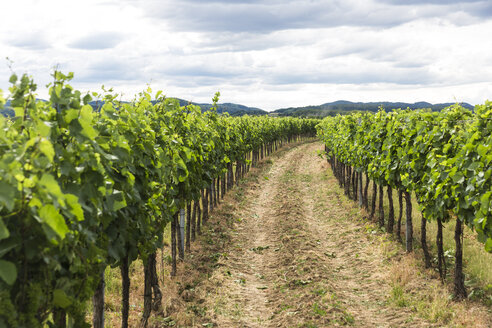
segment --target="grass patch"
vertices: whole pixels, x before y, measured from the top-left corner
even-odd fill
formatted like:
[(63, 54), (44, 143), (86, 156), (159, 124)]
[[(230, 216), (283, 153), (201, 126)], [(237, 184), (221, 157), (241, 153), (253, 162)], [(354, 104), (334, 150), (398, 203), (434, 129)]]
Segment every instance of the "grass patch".
[(407, 307), (409, 304), (409, 300), (408, 302), (407, 297), (403, 288), (399, 285), (394, 285), (391, 291), (391, 300), (396, 306), (401, 307)]
[(313, 305), (313, 312), (315, 315), (324, 316), (327, 314), (326, 310), (324, 310), (319, 304), (315, 302)]
[(422, 314), (423, 317), (427, 319), (431, 322), (436, 323), (446, 324), (450, 322), (453, 316), (453, 311), (450, 306), (450, 301), (449, 297), (445, 297), (437, 288), (433, 288), (433, 290), (426, 301), (421, 301), (416, 303), (416, 307), (418, 312)]

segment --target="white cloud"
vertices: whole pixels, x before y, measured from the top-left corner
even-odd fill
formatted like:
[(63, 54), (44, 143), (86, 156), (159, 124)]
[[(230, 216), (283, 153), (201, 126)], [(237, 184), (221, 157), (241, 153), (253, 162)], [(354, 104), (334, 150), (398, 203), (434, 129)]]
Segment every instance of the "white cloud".
[[(234, 102), (266, 109), (322, 103), (342, 99), (357, 101), (416, 101), (445, 102), (457, 100), (481, 104), (492, 92), (492, 62), (490, 58), (492, 42), (488, 34), (492, 29), (492, 6), (489, 1), (355, 1), (296, 1), (292, 0), (256, 1), (158, 1), (154, 0), (62, 1), (18, 0), (5, 3), (0, 32), (0, 55), (14, 60), (14, 71), (31, 73), (40, 86), (40, 96), (47, 97), (43, 86), (51, 80), (50, 73), (56, 64), (64, 71), (75, 71), (75, 78), (72, 84), (76, 88), (98, 90), (100, 85), (113, 86), (130, 99), (150, 82), (154, 89), (163, 89), (166, 94), (200, 102), (209, 102), (215, 91), (221, 90), (221, 102)], [(7, 89), (9, 70), (6, 63), (0, 66), (0, 88)]]
[(119, 33), (115, 32), (100, 32), (84, 36), (80, 38), (69, 44), (70, 47), (74, 48), (90, 50), (94, 50), (115, 48), (123, 39), (123, 35)]

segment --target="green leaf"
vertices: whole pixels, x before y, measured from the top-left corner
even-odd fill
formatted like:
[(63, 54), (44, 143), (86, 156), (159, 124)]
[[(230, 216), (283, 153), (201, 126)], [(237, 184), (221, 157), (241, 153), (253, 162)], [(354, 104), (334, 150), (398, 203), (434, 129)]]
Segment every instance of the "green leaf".
[(443, 149), (443, 153), (446, 154), (452, 146), (453, 145), (449, 143), (445, 145), (444, 145)]
[(113, 210), (116, 211), (117, 211), (127, 206), (127, 204), (124, 198), (122, 201), (115, 201), (113, 204)]
[(14, 108), (15, 117), (23, 117), (24, 115), (24, 109), (20, 107), (14, 107), (13, 110)]
[(488, 151), (489, 153), (490, 151), (490, 147), (488, 147), (484, 145), (480, 144), (479, 146), (478, 144), (477, 150), (478, 154), (482, 157), (486, 156)]
[(20, 245), (20, 241), (18, 240), (13, 240), (13, 238), (9, 238), (11, 239), (6, 240), (1, 243), (0, 244), (0, 258), (4, 256), (6, 254), (11, 250)]
[(0, 278), (1, 278), (9, 285), (13, 285), (17, 277), (17, 269), (15, 265), (11, 262), (10, 261), (0, 260)]
[(185, 163), (181, 157), (177, 156), (175, 156), (174, 159), (176, 166), (181, 169), (185, 171), (186, 173), (188, 170), (188, 169)]
[(79, 111), (75, 109), (69, 109), (65, 111), (64, 118), (67, 123), (69, 123), (73, 120), (77, 118), (79, 114)]
[(9, 231), (5, 225), (2, 219), (0, 217), (0, 240), (2, 240), (8, 238), (10, 235)]
[(48, 204), (43, 206), (39, 211), (39, 216), (42, 220), (42, 222), (46, 223), (62, 240), (69, 231), (69, 230), (63, 217), (59, 212), (52, 204)]
[(83, 101), (84, 105), (88, 104), (92, 99), (93, 98), (89, 95), (91, 94), (87, 94), (83, 97)]
[(78, 197), (72, 194), (65, 194), (65, 197), (66, 201), (70, 208), (72, 214), (76, 217), (78, 221), (83, 221), (84, 219), (84, 215), (83, 210), (81, 206), (78, 201)]
[(37, 131), (39, 136), (46, 137), (50, 136), (51, 130), (50, 122), (44, 121), (38, 121), (36, 125)]
[(485, 193), (481, 196), (481, 200), (480, 198), (482, 208), (485, 208), (483, 209), (488, 210), (489, 206), (489, 200), (492, 193), (492, 191), (490, 191)]
[(122, 192), (117, 190), (109, 190), (105, 189), (101, 186), (99, 189), (100, 194), (102, 194), (106, 195), (106, 203), (108, 208), (112, 211), (117, 211), (127, 206), (127, 205)]
[(51, 161), (49, 162), (53, 162), (53, 160), (55, 153), (53, 146), (50, 141), (44, 138), (42, 138), (39, 143), (39, 148), (42, 153)]
[(9, 81), (11, 84), (15, 84), (17, 82), (18, 78), (16, 74), (12, 74), (10, 77)]
[(485, 244), (485, 249), (487, 252), (492, 253), (492, 238), (488, 238)]
[(71, 305), (73, 303), (72, 302), (68, 297), (64, 291), (60, 289), (55, 289), (53, 293), (53, 304), (58, 307), (63, 308), (65, 308)]
[(35, 196), (33, 196), (31, 200), (29, 202), (29, 206), (32, 207), (36, 207), (41, 208), (42, 206), (42, 204), (40, 200)]
[(65, 206), (65, 198), (63, 193), (62, 192), (58, 183), (52, 175), (50, 174), (44, 173), (39, 182), (40, 186), (45, 188), (47, 192), (56, 197), (58, 202), (63, 206)]
[(82, 133), (89, 138), (93, 139), (94, 138), (98, 135), (96, 131), (93, 127), (93, 115), (94, 115), (92, 107), (89, 105), (84, 105), (81, 109), (80, 111), (79, 122), (82, 127)]
[(464, 175), (460, 172), (456, 172), (455, 174), (451, 176), (450, 174), (450, 176), (455, 183), (460, 184), (464, 182)]
[(12, 211), (14, 207), (15, 203), (15, 198), (16, 188), (15, 188), (9, 184), (3, 181), (0, 181), (0, 206), (4, 206), (5, 207), (10, 211)]
[(112, 195), (107, 198), (111, 201), (112, 201), (112, 209), (113, 211), (117, 211), (127, 206), (127, 204), (122, 192), (120, 191), (115, 190)]

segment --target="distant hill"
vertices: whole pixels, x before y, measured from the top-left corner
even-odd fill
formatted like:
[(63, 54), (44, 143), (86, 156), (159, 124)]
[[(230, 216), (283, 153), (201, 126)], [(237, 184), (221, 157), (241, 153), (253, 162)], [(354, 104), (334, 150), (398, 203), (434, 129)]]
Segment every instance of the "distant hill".
[[(266, 111), (258, 108), (245, 106), (244, 105), (229, 103), (217, 104), (217, 113), (223, 113), (227, 112), (231, 116), (254, 115), (266, 115), (269, 113)], [(0, 113), (5, 116), (11, 116), (15, 115), (13, 111), (10, 106), (10, 101), (7, 101), (3, 109), (0, 109)], [(212, 106), (212, 104), (202, 103), (192, 103), (192, 104), (200, 106), (202, 112), (209, 110)], [(96, 111), (102, 105), (102, 101), (92, 101), (89, 103)], [(178, 98), (174, 98), (178, 100), (181, 106), (186, 106), (191, 102)], [(39, 99), (39, 101), (44, 101), (46, 100)]]
[[(254, 115), (265, 115), (269, 113), (259, 108), (249, 107), (242, 105), (230, 103), (226, 103), (222, 104), (217, 104), (217, 113), (223, 113), (227, 112), (231, 116)], [(199, 106), (201, 108), (202, 112), (210, 110), (213, 105), (212, 104), (191, 102), (178, 98), (172, 98), (178, 100), (181, 106), (185, 106), (191, 103), (191, 104)], [(91, 101), (89, 104), (95, 109), (101, 106), (102, 102), (100, 101)]]
[[(381, 106), (388, 111), (397, 108), (408, 108), (412, 109), (429, 108), (434, 111), (438, 111), (455, 103), (447, 103), (433, 104), (426, 102), (407, 103), (401, 102), (353, 102), (342, 100), (333, 102), (327, 103), (320, 105), (316, 105), (300, 107), (295, 107), (283, 108), (268, 112), (259, 108), (245, 106), (240, 104), (228, 103), (218, 104), (217, 109), (218, 113), (228, 113), (232, 116), (253, 115), (263, 115), (290, 116), (317, 117), (334, 116), (338, 114), (346, 114), (355, 111), (368, 111), (377, 112)], [(0, 112), (5, 116), (10, 116), (14, 115), (13, 111), (10, 107), (10, 101), (6, 101), (8, 102)], [(202, 111), (208, 111), (212, 106), (212, 104), (204, 103), (196, 103), (192, 102), (192, 104), (200, 106)], [(94, 101), (89, 104), (95, 109), (101, 106), (101, 101)], [(178, 98), (174, 98), (178, 100), (181, 106), (186, 106), (191, 102)], [(461, 103), (462, 106), (469, 109), (473, 109), (475, 107), (467, 103)]]
[[(217, 113), (223, 113), (227, 112), (232, 116), (253, 115), (266, 115), (269, 113), (266, 111), (258, 108), (245, 106), (243, 105), (231, 103), (226, 103), (220, 104), (220, 102), (217, 106)], [(196, 103), (192, 102), (192, 104), (200, 106), (201, 110), (205, 111), (209, 110), (212, 106), (212, 104), (202, 103)], [(191, 102), (181, 99), (175, 98), (179, 100), (181, 106), (185, 106)]]
[[(291, 107), (278, 109), (272, 112), (277, 114), (279, 116), (313, 116), (317, 117), (334, 116), (338, 114), (345, 114), (352, 111), (367, 111), (378, 112), (380, 105), (387, 111), (398, 108), (406, 109), (407, 108), (414, 109), (425, 108), (429, 108), (434, 111), (438, 111), (455, 103), (447, 103), (433, 104), (426, 102), (407, 103), (401, 102), (353, 102), (342, 100), (328, 103), (318, 105), (299, 107)], [(467, 103), (461, 103), (462, 106), (469, 109), (473, 109), (475, 107)]]

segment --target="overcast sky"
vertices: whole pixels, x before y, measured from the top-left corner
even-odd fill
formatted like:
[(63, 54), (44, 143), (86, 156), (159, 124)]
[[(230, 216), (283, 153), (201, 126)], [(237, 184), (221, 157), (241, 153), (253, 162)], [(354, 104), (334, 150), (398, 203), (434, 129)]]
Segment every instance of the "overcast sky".
[(230, 0), (201, 1), (197, 0), (83, 0), (10, 0), (1, 2), (0, 35), (0, 87), (6, 93), (10, 72), (6, 56), (13, 61), (13, 70), (19, 74), (27, 72), (39, 83), (39, 97), (46, 97), (46, 85), (50, 80), (50, 73), (57, 64), (63, 72), (73, 71), (75, 75), (72, 85), (79, 90), (100, 90), (101, 85), (112, 87), (129, 99), (150, 84), (154, 90), (163, 90), (166, 95), (199, 102), (209, 102), (217, 89), (221, 92), (221, 102), (233, 102), (269, 110), (292, 106), (315, 105), (342, 99), (354, 101), (393, 101), (466, 102), (476, 104), (492, 98), (492, 1), (354, 0), (274, 0), (270, 1)]

